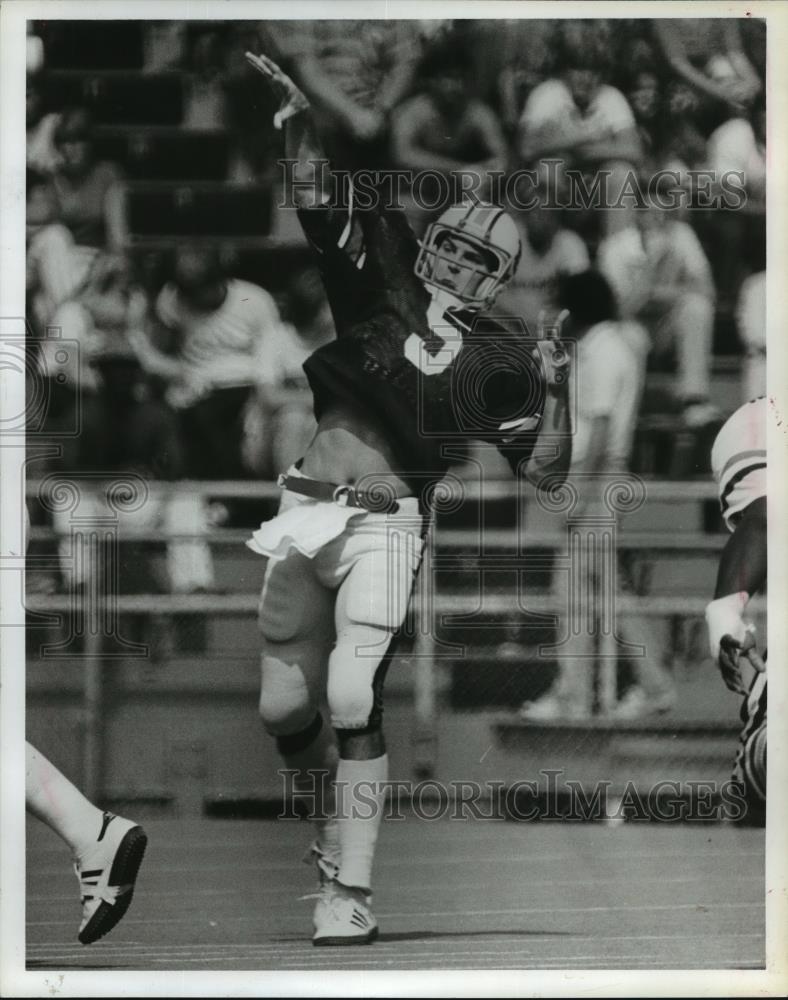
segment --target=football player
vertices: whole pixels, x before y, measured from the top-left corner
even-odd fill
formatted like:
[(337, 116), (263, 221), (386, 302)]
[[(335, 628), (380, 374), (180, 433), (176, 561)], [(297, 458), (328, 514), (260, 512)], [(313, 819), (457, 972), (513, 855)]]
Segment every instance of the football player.
[[(570, 463), (566, 354), (559, 345), (505, 336), (501, 327), (475, 322), (515, 271), (520, 252), (517, 228), (503, 209), (481, 204), (452, 205), (428, 230), (420, 248), (402, 213), (379, 204), (363, 209), (352, 198), (339, 208), (315, 163), (325, 158), (306, 99), (296, 85), (268, 57), (246, 54), (251, 65), (264, 76), (282, 101), (274, 125), (285, 126), (286, 157), (295, 167), (293, 191), (301, 224), (318, 262), (334, 316), (338, 338), (316, 350), (303, 365), (313, 393), (318, 430), (302, 459), (279, 479), (283, 494), (278, 516), (262, 525), (248, 545), (267, 559), (258, 620), (264, 641), (260, 711), (265, 727), (273, 735), (296, 786), (315, 790), (319, 835), (313, 849), (322, 880), (314, 913), (314, 945), (367, 944), (378, 935), (370, 906), (373, 857), (383, 810), (388, 763), (381, 724), (383, 679), (394, 654), (422, 554), (432, 491), (453, 460), (450, 442), (474, 436), (498, 446), (516, 473), (538, 482), (549, 469), (559, 481)], [(554, 436), (548, 447), (533, 455), (543, 426)], [(320, 709), (326, 699), (331, 725), (325, 725)]]
[[(743, 696), (741, 712), (742, 728), (733, 776), (753, 811), (761, 812), (766, 803), (766, 750), (767, 678), (765, 664), (757, 649), (754, 626), (745, 622), (744, 615), (748, 600), (765, 586), (767, 574), (766, 429), (766, 400), (761, 397), (743, 405), (724, 424), (713, 445), (711, 460), (713, 473), (718, 486), (723, 520), (732, 533), (725, 546), (720, 560), (714, 597), (706, 610), (711, 655), (718, 664), (727, 688)], [(741, 668), (743, 659), (748, 660), (755, 672), (749, 687), (745, 687)]]

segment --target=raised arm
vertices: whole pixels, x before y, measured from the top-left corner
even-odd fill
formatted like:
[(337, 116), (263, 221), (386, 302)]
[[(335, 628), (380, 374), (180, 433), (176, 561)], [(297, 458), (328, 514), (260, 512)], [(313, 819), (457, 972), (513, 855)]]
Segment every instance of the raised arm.
[(267, 80), (273, 91), (280, 99), (280, 106), (274, 117), (274, 128), (285, 131), (285, 157), (294, 163), (294, 170), (291, 178), (293, 200), (298, 208), (307, 208), (327, 203), (330, 196), (328, 171), (320, 168), (327, 162), (326, 153), (318, 136), (309, 100), (290, 77), (272, 60), (264, 55), (257, 55), (247, 52), (246, 57), (248, 63)]

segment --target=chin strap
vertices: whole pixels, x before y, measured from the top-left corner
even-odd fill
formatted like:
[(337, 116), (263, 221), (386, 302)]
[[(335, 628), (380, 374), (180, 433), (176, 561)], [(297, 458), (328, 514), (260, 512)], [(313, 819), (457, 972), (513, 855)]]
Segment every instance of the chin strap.
[(464, 333), (469, 333), (472, 327), (478, 313), (470, 309), (466, 306), (448, 306), (443, 313), (443, 319), (462, 331)]

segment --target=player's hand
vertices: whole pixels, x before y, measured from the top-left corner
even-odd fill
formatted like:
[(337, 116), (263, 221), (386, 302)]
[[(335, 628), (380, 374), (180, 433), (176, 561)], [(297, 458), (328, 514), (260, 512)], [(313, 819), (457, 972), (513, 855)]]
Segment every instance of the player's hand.
[(538, 320), (538, 338), (536, 342), (536, 348), (540, 357), (549, 391), (555, 396), (568, 388), (571, 359), (567, 349), (560, 339), (563, 325), (569, 315), (568, 310), (562, 310), (555, 319), (548, 323), (544, 311), (540, 312)]
[(739, 592), (716, 599), (707, 606), (705, 614), (708, 628), (710, 652), (713, 658), (717, 663), (726, 686), (732, 691), (742, 694), (746, 693), (740, 670), (740, 658), (745, 655), (756, 670), (763, 671), (765, 666), (756, 648), (754, 626), (743, 621), (742, 614), (750, 596), (745, 592)]
[(747, 694), (741, 674), (741, 657), (746, 657), (757, 672), (765, 672), (765, 664), (756, 647), (754, 635), (754, 626), (747, 626), (744, 640), (740, 641), (727, 634), (721, 638), (718, 665), (727, 687), (736, 693)]
[(247, 61), (253, 68), (267, 79), (275, 93), (280, 99), (280, 106), (273, 119), (274, 126), (277, 130), (281, 130), (282, 126), (288, 119), (309, 108), (310, 104), (307, 98), (294, 82), (275, 62), (265, 55), (255, 55), (250, 52), (246, 52), (245, 57)]

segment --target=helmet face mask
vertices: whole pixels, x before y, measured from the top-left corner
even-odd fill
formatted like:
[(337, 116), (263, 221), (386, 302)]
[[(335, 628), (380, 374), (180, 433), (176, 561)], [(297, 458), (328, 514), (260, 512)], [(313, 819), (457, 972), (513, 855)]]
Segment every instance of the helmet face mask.
[(502, 287), (514, 273), (520, 254), (520, 242), (514, 223), (503, 211), (491, 205), (454, 205), (427, 229), (415, 266), (415, 272), (426, 286), (449, 293), (470, 307), (479, 309), (491, 304)]

